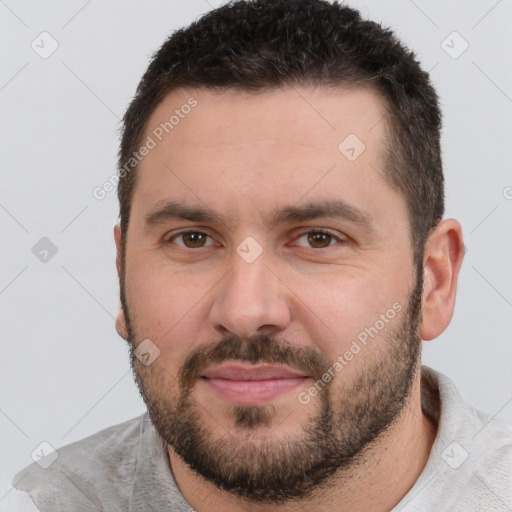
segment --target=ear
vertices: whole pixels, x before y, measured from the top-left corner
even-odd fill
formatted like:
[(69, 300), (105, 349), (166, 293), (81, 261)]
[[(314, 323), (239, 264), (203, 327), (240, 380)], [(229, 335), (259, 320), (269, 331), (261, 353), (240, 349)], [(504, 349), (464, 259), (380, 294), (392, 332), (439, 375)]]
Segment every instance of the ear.
[[(119, 280), (120, 284), (123, 278), (122, 257), (122, 244), (120, 224), (116, 224), (114, 227), (114, 236), (116, 247), (116, 266)], [(123, 339), (127, 340), (128, 336), (127, 333), (126, 322), (124, 312), (121, 303), (120, 304), (119, 309), (116, 321), (116, 330)]]
[(121, 305), (120, 306), (116, 320), (116, 330), (120, 337), (121, 337), (126, 340), (128, 340), (128, 336), (127, 331), (125, 318), (123, 309)]
[(443, 332), (449, 324), (452, 318), (455, 304), (457, 281), (464, 254), (464, 246), (461, 226), (455, 219), (447, 219), (439, 222), (435, 229), (429, 237), (425, 246), (424, 259), (424, 277), (422, 303), (422, 315), (420, 329), (420, 335), (423, 340), (430, 340), (435, 338)]

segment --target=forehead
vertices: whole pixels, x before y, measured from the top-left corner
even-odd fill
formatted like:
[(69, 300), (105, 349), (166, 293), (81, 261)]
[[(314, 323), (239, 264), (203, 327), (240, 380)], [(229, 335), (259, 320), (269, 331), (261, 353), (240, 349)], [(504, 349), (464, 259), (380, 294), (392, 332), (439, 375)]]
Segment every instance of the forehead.
[(370, 88), (311, 88), (291, 86), (254, 93), (228, 89), (221, 93), (206, 89), (178, 89), (167, 95), (149, 118), (143, 138), (151, 147), (139, 164), (137, 184), (132, 200), (140, 215), (144, 215), (159, 201), (171, 199), (181, 199), (197, 205), (206, 197), (211, 210), (239, 212), (241, 208), (250, 206), (273, 209), (278, 203), (289, 204), (300, 201), (302, 197), (333, 198), (342, 190), (348, 191), (354, 202), (363, 201), (372, 187), (386, 187), (388, 194), (393, 193), (382, 178), (383, 164), (382, 153), (386, 135), (386, 110), (380, 96)]
[(304, 144), (321, 149), (340, 142), (347, 133), (356, 133), (369, 143), (383, 135), (386, 114), (385, 103), (380, 94), (369, 86), (351, 87), (308, 87), (292, 85), (260, 91), (250, 92), (229, 88), (219, 92), (209, 89), (188, 89), (180, 88), (167, 95), (150, 116), (145, 131), (146, 136), (153, 134), (158, 138), (165, 138), (167, 143), (178, 142), (188, 127), (193, 124), (197, 143), (228, 144), (251, 142), (258, 138), (277, 138), (298, 144)]

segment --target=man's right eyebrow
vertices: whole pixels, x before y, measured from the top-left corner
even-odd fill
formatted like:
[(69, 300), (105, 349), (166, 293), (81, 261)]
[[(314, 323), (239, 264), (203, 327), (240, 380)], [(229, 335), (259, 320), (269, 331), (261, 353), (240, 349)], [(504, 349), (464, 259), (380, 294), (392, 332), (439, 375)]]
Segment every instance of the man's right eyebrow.
[(159, 202), (153, 209), (144, 216), (144, 223), (147, 228), (173, 220), (185, 220), (193, 222), (212, 223), (217, 223), (226, 226), (226, 222), (221, 217), (211, 210), (203, 207), (191, 206), (175, 201)]

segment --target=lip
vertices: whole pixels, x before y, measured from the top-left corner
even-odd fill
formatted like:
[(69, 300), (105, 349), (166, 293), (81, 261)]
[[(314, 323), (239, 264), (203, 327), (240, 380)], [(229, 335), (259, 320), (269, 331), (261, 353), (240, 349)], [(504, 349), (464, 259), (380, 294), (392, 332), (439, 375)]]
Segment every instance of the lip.
[(213, 368), (207, 369), (201, 377), (241, 381), (254, 381), (274, 379), (279, 379), (302, 378), (307, 376), (302, 373), (298, 372), (287, 367), (278, 365), (255, 365), (245, 366), (237, 364), (225, 364)]
[(284, 366), (268, 365), (254, 365), (248, 366), (228, 364), (207, 369), (201, 377), (201, 381), (217, 395), (227, 401), (241, 405), (255, 405), (270, 401), (303, 384), (308, 376)]

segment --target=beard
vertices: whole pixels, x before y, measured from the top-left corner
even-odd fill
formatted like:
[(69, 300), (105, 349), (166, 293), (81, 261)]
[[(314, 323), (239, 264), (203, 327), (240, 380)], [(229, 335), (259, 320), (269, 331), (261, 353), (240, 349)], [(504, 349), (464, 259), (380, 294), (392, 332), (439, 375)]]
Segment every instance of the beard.
[[(274, 431), (279, 425), (273, 425), (277, 407), (272, 404), (257, 406), (231, 406), (228, 411), (235, 425), (227, 432), (217, 433), (204, 421), (208, 414), (191, 395), (203, 371), (208, 367), (228, 360), (255, 363), (283, 364), (312, 377), (316, 383), (332, 364), (318, 351), (309, 347), (297, 347), (268, 335), (246, 339), (230, 336), (213, 345), (200, 346), (189, 353), (175, 377), (156, 362), (146, 367), (135, 356), (135, 340), (145, 338), (136, 334), (135, 323), (130, 318), (123, 283), (121, 287), (121, 300), (124, 310), (131, 353), (131, 364), (138, 387), (148, 409), (150, 418), (164, 445), (168, 446), (196, 473), (219, 488), (247, 501), (276, 504), (309, 498), (321, 488), (326, 488), (334, 482), (333, 477), (356, 467), (367, 450), (385, 436), (404, 410), (420, 365), (421, 343), (418, 326), (420, 314), (423, 276), (421, 267), (399, 323), (393, 330), (390, 325), (372, 343), (386, 343), (361, 363), (358, 375), (345, 382), (342, 370), (318, 391), (312, 414), (299, 425), (296, 435), (279, 435)], [(365, 357), (363, 348), (356, 358)]]

